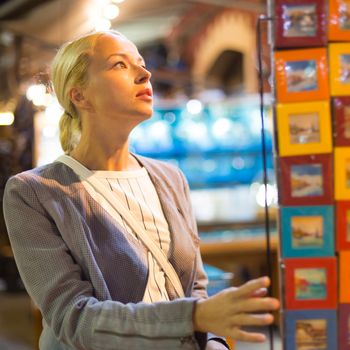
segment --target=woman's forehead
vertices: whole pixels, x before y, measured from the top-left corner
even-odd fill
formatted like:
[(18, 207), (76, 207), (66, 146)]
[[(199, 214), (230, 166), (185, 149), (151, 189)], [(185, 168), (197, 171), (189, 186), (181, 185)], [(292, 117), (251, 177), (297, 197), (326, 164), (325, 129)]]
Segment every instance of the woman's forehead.
[(94, 52), (93, 57), (99, 61), (107, 61), (110, 56), (114, 54), (119, 54), (119, 53), (127, 55), (133, 57), (138, 58), (140, 55), (135, 45), (129, 40), (125, 37), (120, 35), (108, 34), (102, 34), (98, 39), (96, 43), (94, 48)]

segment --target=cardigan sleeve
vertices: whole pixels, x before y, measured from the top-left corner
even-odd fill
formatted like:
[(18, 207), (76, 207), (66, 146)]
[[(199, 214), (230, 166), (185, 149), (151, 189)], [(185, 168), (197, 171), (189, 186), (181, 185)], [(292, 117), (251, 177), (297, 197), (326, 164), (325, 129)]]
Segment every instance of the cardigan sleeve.
[(97, 300), (90, 282), (84, 278), (80, 266), (75, 262), (56, 225), (45, 209), (45, 201), (38, 197), (31, 184), (34, 180), (29, 176), (20, 174), (10, 179), (6, 185), (4, 199), (4, 216), (16, 262), (23, 282), (30, 296), (39, 308), (46, 323), (59, 341), (74, 349), (99, 350), (108, 350), (125, 348), (136, 349), (198, 349), (193, 334), (192, 313), (196, 298), (177, 299), (173, 301), (150, 304), (141, 303), (133, 304), (124, 304), (109, 300)]

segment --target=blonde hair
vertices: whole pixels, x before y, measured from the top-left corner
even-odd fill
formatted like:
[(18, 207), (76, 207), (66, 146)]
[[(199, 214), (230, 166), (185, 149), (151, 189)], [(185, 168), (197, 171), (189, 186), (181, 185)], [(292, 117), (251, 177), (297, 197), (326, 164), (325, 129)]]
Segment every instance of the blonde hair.
[(81, 134), (82, 126), (81, 119), (77, 110), (70, 98), (69, 94), (71, 88), (75, 86), (84, 88), (88, 82), (88, 77), (87, 72), (91, 57), (93, 54), (96, 43), (99, 37), (107, 34), (122, 35), (121, 33), (112, 30), (110, 31), (102, 31), (90, 33), (63, 45), (56, 54), (51, 67), (51, 78), (54, 90), (58, 100), (64, 111), (59, 123), (60, 135), (60, 140), (63, 151), (68, 154), (74, 149), (79, 142)]

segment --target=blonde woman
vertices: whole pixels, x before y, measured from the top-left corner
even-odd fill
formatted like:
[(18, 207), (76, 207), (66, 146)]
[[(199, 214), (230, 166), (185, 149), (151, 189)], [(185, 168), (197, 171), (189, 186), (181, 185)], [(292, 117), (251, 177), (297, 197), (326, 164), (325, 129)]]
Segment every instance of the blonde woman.
[[(237, 288), (230, 288), (208, 298), (206, 292), (207, 279), (203, 270), (199, 249), (199, 241), (190, 203), (188, 185), (182, 173), (171, 165), (132, 154), (128, 151), (128, 137), (133, 128), (152, 116), (152, 89), (149, 72), (135, 45), (119, 33), (110, 31), (90, 34), (64, 45), (56, 55), (52, 68), (52, 80), (58, 100), (64, 110), (60, 125), (60, 137), (67, 165), (62, 160), (14, 176), (7, 183), (4, 200), (4, 213), (11, 243), (21, 276), (28, 292), (43, 314), (43, 330), (40, 340), (40, 350), (186, 349), (227, 349), (224, 336), (250, 342), (264, 341), (264, 335), (241, 330), (241, 326), (270, 324), (274, 319), (268, 311), (278, 309), (278, 300), (265, 297), (268, 278), (257, 279)], [(102, 185), (137, 218), (138, 223), (166, 257), (181, 284), (182, 296), (156, 256), (147, 249), (141, 237), (118, 211), (111, 212), (111, 203), (89, 183), (92, 178)], [(74, 166), (82, 168), (89, 175), (85, 177), (74, 170)]]

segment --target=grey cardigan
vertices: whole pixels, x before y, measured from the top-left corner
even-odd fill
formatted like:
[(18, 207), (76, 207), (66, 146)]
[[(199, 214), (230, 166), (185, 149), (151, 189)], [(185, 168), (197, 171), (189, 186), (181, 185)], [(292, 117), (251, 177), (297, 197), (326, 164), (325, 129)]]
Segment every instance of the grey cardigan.
[[(146, 168), (159, 196), (171, 232), (171, 244), (168, 258), (174, 267), (182, 283), (186, 298), (151, 304), (141, 303), (147, 281), (147, 253), (143, 245), (130, 234), (125, 234), (122, 227), (89, 195), (75, 173), (64, 164), (57, 162), (18, 174), (7, 182), (4, 198), (4, 214), (10, 240), (21, 277), (29, 294), (43, 315), (43, 330), (40, 340), (40, 350), (67, 350), (75, 349), (94, 350), (197, 349), (205, 347), (205, 339), (200, 347), (197, 339), (203, 339), (203, 334), (194, 336), (192, 318), (193, 307), (196, 299), (206, 297), (207, 278), (203, 270), (199, 249), (199, 240), (189, 198), (189, 189), (185, 178), (177, 168), (165, 163), (138, 156), (138, 161)], [(167, 289), (171, 298), (175, 298), (175, 292), (167, 282)]]

